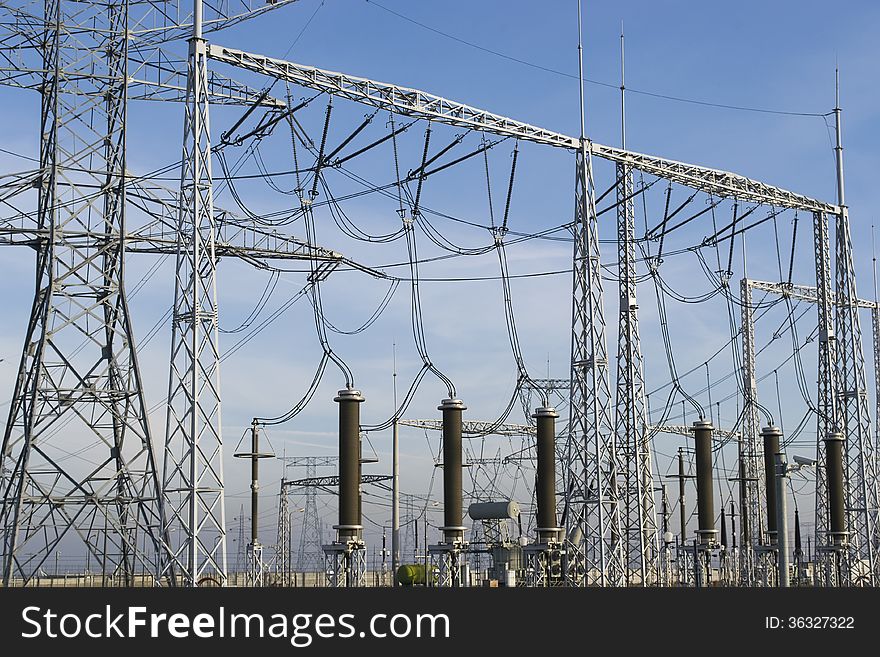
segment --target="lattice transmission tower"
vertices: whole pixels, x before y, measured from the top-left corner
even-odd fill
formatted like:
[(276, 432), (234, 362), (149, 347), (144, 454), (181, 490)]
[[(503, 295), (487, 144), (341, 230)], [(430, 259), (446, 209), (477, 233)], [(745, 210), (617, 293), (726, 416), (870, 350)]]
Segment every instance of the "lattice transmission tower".
[[(2, 3), (6, 19), (0, 29), (0, 84), (38, 91), (41, 97), (39, 171), (7, 194), (14, 195), (37, 189), (37, 210), (2, 225), (3, 244), (27, 244), (37, 251), (36, 291), (0, 459), (0, 471), (6, 472), (0, 524), (3, 529), (3, 573), (6, 583), (27, 583), (56, 548), (83, 544), (90, 560), (96, 557), (105, 575), (130, 585), (136, 572), (161, 580), (181, 559), (167, 559), (169, 539), (198, 535), (205, 523), (188, 513), (183, 529), (163, 520), (162, 481), (154, 455), (124, 284), (124, 252), (174, 253), (176, 237), (147, 228), (141, 242), (126, 226), (127, 188), (138, 184), (140, 201), (145, 195), (164, 212), (177, 212), (179, 198), (166, 201), (141, 182), (130, 182), (126, 164), (127, 101), (133, 98), (178, 101), (189, 76), (191, 104), (204, 111), (187, 113), (187, 125), (206, 135), (208, 98), (225, 103), (280, 104), (234, 82), (204, 71), (204, 45), (192, 49), (190, 72), (162, 46), (193, 33), (196, 15), (202, 16), (206, 30), (216, 30), (295, 1), (283, 0), (270, 4), (240, 0), (202, 8), (201, 0), (156, 0), (102, 3), (61, 0), (16, 0)], [(204, 171), (205, 157), (184, 160), (184, 177), (199, 180), (183, 187), (190, 211), (205, 214), (204, 194), (210, 195)], [(174, 417), (196, 416), (185, 408), (199, 388), (190, 386)], [(263, 241), (261, 257), (272, 257), (281, 251)], [(78, 470), (68, 456), (73, 452), (91, 465)], [(195, 583), (194, 570), (184, 566), (182, 583)], [(250, 230), (239, 228), (229, 245), (236, 251), (240, 238)], [(191, 140), (198, 150), (204, 155), (207, 142)], [(178, 312), (177, 323), (185, 321), (185, 313)]]
[[(124, 237), (126, 233), (125, 158), (128, 37), (128, 3), (87, 3), (46, 0), (37, 40), (42, 60), (39, 174), (35, 182), (38, 197), (36, 289), (0, 457), (0, 469), (9, 467), (0, 515), (3, 532), (3, 584), (27, 583), (55, 551), (79, 543), (100, 565), (102, 573), (130, 586), (139, 572), (155, 577), (161, 548), (162, 499), (124, 284)], [(93, 464), (84, 470), (68, 457), (74, 452)]]
[[(617, 164), (616, 171), (618, 271), (619, 275), (619, 296), (615, 426), (617, 447), (620, 451), (623, 480), (623, 515), (621, 520), (623, 527), (625, 580), (643, 586), (657, 584), (660, 574), (660, 557), (651, 452), (651, 438), (646, 415), (644, 370), (639, 327), (636, 278), (633, 169), (625, 164)], [(626, 148), (624, 53), (624, 37), (621, 33), (621, 147)]]
[[(318, 486), (294, 486), (291, 481), (285, 481), (282, 486), (282, 497), (288, 496), (292, 488), (302, 489), (305, 499), (303, 506), (298, 545), (295, 560), (291, 554), (295, 571), (300, 572), (322, 572), (324, 567), (322, 545), (323, 527), (317, 506)], [(335, 456), (302, 456), (300, 457), (282, 457), (286, 467), (301, 467), (305, 468), (306, 479), (312, 479), (316, 477), (318, 467), (335, 467), (339, 458)], [(289, 524), (289, 532), (294, 531), (293, 523)]]

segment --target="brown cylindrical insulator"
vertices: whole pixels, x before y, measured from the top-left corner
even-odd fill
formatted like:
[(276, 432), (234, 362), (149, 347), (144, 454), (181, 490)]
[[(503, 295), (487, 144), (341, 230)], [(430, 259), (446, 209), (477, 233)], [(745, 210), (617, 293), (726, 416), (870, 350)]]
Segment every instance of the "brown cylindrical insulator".
[(768, 543), (774, 546), (777, 542), (777, 512), (778, 506), (776, 480), (776, 455), (780, 450), (780, 440), (782, 433), (779, 427), (773, 426), (762, 427), (761, 433), (763, 440), (767, 521), (767, 533)]
[(444, 543), (454, 543), (462, 541), (465, 528), (462, 524), (463, 519), (462, 496), (462, 411), (467, 409), (460, 399), (444, 399), (438, 409), (442, 411), (443, 465), (444, 495)]
[(555, 442), (555, 421), (559, 416), (553, 407), (537, 408), (532, 417), (536, 419), (537, 429), (536, 445), (537, 457), (536, 489), (537, 523), (538, 540), (541, 542), (558, 541), (560, 529), (557, 525), (556, 500), (556, 465)]
[(713, 426), (711, 422), (701, 419), (693, 424), (695, 441), (698, 518), (698, 530), (699, 542), (703, 545), (714, 544), (716, 535), (714, 509), (714, 495), (712, 442)]
[(828, 490), (829, 536), (833, 545), (844, 545), (847, 537), (843, 478), (844, 474), (843, 465), (844, 436), (839, 433), (832, 433), (825, 438), (826, 450), (826, 478)]
[(334, 401), (339, 403), (339, 521), (337, 527), (340, 543), (357, 538), (362, 527), (360, 509), (360, 454), (359, 405), (365, 400), (360, 392), (352, 389), (340, 390)]

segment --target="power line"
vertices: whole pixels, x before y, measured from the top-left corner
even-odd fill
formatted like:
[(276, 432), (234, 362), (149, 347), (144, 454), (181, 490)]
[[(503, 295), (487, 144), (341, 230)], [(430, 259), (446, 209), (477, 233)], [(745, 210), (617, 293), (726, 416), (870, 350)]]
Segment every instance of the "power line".
[[(385, 6), (375, 0), (365, 0), (369, 3), (403, 20), (446, 38), (488, 54), (525, 66), (548, 73), (572, 79), (578, 79), (577, 75), (518, 58), (456, 36), (444, 31), (421, 22)], [(810, 117), (826, 117), (829, 113), (804, 112), (788, 111), (720, 103), (671, 95), (634, 88), (626, 86), (628, 92), (670, 101), (724, 109), (787, 116)], [(583, 82), (619, 91), (620, 85), (588, 78), (584, 78)]]

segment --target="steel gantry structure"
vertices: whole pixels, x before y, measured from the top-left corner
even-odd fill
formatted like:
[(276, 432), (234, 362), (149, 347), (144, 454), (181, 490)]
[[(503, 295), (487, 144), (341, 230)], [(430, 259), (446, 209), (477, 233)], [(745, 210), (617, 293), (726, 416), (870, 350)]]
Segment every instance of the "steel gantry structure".
[[(632, 167), (619, 163), (616, 167), (618, 283), (618, 333), (615, 408), (615, 436), (621, 455), (620, 461), (623, 472), (623, 507), (622, 528), (625, 544), (625, 579), (628, 584), (636, 583), (645, 586), (656, 584), (660, 577), (660, 549), (657, 523), (650, 437), (646, 412), (644, 370), (639, 326), (636, 275), (634, 191)], [(626, 129), (624, 55), (624, 37), (621, 33), (621, 147), (626, 149)]]
[[(632, 171), (638, 171), (695, 189), (714, 197), (815, 213), (817, 230), (828, 215), (841, 216), (841, 207), (728, 172), (688, 164), (570, 137), (418, 90), (271, 58), (211, 43), (207, 56), (220, 62), (401, 115), (574, 151), (576, 155), (576, 193), (572, 352), (570, 389), (569, 450), (563, 466), (563, 486), (570, 503), (580, 507), (567, 515), (569, 535), (583, 537), (573, 547), (584, 559), (570, 559), (572, 584), (622, 584), (633, 561), (628, 558), (625, 566), (621, 538), (617, 464), (624, 453), (627, 471), (650, 473), (650, 442), (627, 435), (627, 444), (641, 446), (621, 453), (608, 410), (611, 395), (607, 387), (607, 353), (604, 341), (604, 314), (598, 270), (598, 242), (595, 230), (596, 211), (591, 178), (590, 158), (598, 157), (618, 165), (618, 213), (621, 278), (621, 326), (627, 329), (618, 352), (618, 369), (625, 377), (639, 373), (634, 293), (626, 272), (633, 258), (626, 258), (632, 243), (631, 224)], [(656, 540), (656, 518), (651, 522), (653, 493), (649, 486), (622, 486), (627, 509), (650, 511), (627, 527), (626, 537), (627, 553), (643, 563), (653, 563), (649, 550)], [(638, 399), (626, 394), (617, 406), (634, 424), (639, 418)], [(823, 236), (817, 232), (815, 241), (818, 278), (824, 286), (830, 285), (830, 273), (821, 269)], [(749, 436), (740, 439), (742, 460), (751, 463)], [(625, 419), (617, 416), (619, 433), (629, 433)], [(589, 508), (595, 509), (596, 523), (588, 521)], [(852, 340), (849, 348), (860, 350), (860, 341)], [(638, 484), (640, 476), (634, 476), (627, 480)], [(760, 497), (752, 490), (749, 499)]]
[[(41, 124), (36, 226), (45, 233), (37, 249), (36, 290), (0, 457), (0, 469), (9, 465), (0, 519), (3, 529), (3, 585), (27, 583), (62, 543), (80, 539), (105, 574), (131, 586), (136, 574), (154, 575), (163, 544), (161, 484), (155, 460), (124, 286), (126, 104), (129, 10), (128, 3), (92, 4), (49, 0), (33, 32), (21, 30), (42, 63), (38, 76), (41, 99)], [(76, 449), (92, 452), (96, 466), (84, 475), (71, 473), (62, 456)], [(56, 436), (64, 426), (65, 441)]]
[[(318, 572), (323, 569), (322, 552), (322, 526), (317, 507), (317, 488), (308, 486), (305, 490), (305, 500), (295, 569), (300, 572)], [(298, 456), (296, 457), (282, 457), (286, 467), (306, 467), (306, 479), (312, 479), (316, 477), (318, 467), (336, 467), (338, 463), (338, 456)], [(279, 515), (278, 523), (278, 548), (281, 552), (292, 549), (292, 523), (289, 515)], [(290, 490), (294, 485), (285, 476), (281, 484), (281, 506), (287, 509)], [(280, 562), (288, 568), (282, 572), (290, 572), (293, 566), (290, 554)]]
[[(132, 560), (144, 562), (143, 570), (191, 586), (206, 577), (226, 582), (215, 281), (219, 226), (212, 196), (209, 105), (214, 102), (283, 107), (281, 102), (208, 70), (209, 59), (400, 115), (559, 148), (575, 153), (574, 263), (569, 426), (562, 475), (570, 553), (568, 583), (623, 585), (636, 563), (643, 574), (656, 538), (652, 488), (644, 485), (650, 477), (650, 438), (630, 385), (612, 413), (592, 163), (593, 156), (618, 165), (618, 227), (622, 272), (620, 319), (625, 334), (618, 346), (618, 383), (641, 372), (630, 253), (632, 174), (636, 170), (719, 198), (813, 212), (819, 315), (819, 457), (824, 458), (823, 436), (845, 433), (848, 505), (866, 511), (850, 520), (849, 543), (876, 574), (876, 467), (867, 406), (848, 217), (842, 194), (842, 164), (837, 206), (735, 174), (604, 145), (544, 129), (417, 90), (274, 59), (208, 43), (204, 34), (295, 1), (225, 3), (219, 8), (194, 0), (194, 12), (162, 13), (152, 2), (87, 6), (102, 29), (69, 30), (83, 23), (82, 6), (63, 21), (67, 0), (46, 0), (44, 16), (29, 11), (35, 3), (2, 3), (13, 18), (1, 35), (0, 83), (39, 90), (43, 99), (38, 215), (35, 230), (40, 276), (0, 467), (11, 472), (3, 509), (5, 578), (28, 578), (26, 563), (36, 563), (18, 541), (38, 537), (40, 523), (61, 529), (53, 545), (78, 526), (73, 504), (57, 505), (56, 492), (67, 479), (49, 457), (51, 485), (30, 458), (45, 458), (40, 423), (55, 426), (61, 414), (113, 421), (86, 423), (109, 452), (98, 488), (70, 486), (107, 523), (80, 533), (93, 551), (96, 536), (113, 536), (119, 553), (107, 571), (133, 573)], [(124, 117), (128, 98), (184, 100), (186, 111), (180, 197), (173, 207), (173, 241), (140, 241), (145, 250), (173, 249), (177, 258), (165, 472), (161, 477), (154, 461), (123, 286), (123, 253), (139, 248), (123, 221), (129, 177), (124, 165)], [(91, 340), (96, 354), (81, 373), (59, 337), (66, 328)], [(836, 292), (832, 291), (827, 216), (836, 216)], [(189, 37), (189, 57), (177, 60), (161, 50), (165, 43)], [(826, 545), (825, 506), (824, 482), (817, 487), (817, 531)], [(58, 71), (91, 69), (101, 74), (70, 77)], [(61, 253), (82, 259), (82, 266), (62, 265)], [(126, 537), (135, 534), (151, 546), (136, 549)], [(6, 241), (20, 241), (19, 226), (10, 226)], [(81, 121), (86, 106), (101, 120)], [(274, 257), (266, 240), (258, 258)], [(64, 147), (65, 135), (77, 145)], [(62, 201), (58, 189), (71, 192)]]
[[(844, 468), (847, 525), (850, 529), (847, 545), (835, 547), (829, 539), (827, 483), (826, 479), (824, 442), (820, 433), (817, 448), (816, 491), (816, 545), (825, 549), (819, 560), (821, 569), (816, 578), (828, 586), (838, 583), (837, 578), (843, 578), (841, 584), (877, 584), (878, 572), (876, 563), (878, 544), (875, 534), (878, 518), (876, 478), (868, 462), (863, 470), (861, 460), (870, 461), (875, 453), (871, 448), (864, 449), (850, 439), (847, 444), (847, 461)], [(751, 291), (755, 290), (817, 305), (819, 309), (820, 367), (829, 367), (828, 362), (844, 358), (821, 344), (823, 326), (830, 322), (831, 306), (838, 315), (845, 312), (854, 316), (851, 321), (857, 321), (858, 309), (868, 309), (871, 315), (873, 355), (875, 365), (875, 392), (880, 391), (880, 372), (876, 368), (880, 360), (880, 307), (877, 302), (837, 295), (826, 299), (821, 287), (743, 279), (740, 284), (743, 306), (743, 336), (754, 336), (754, 322)], [(867, 407), (867, 393), (862, 352), (860, 347), (855, 350), (856, 358), (861, 358), (861, 372), (854, 381), (860, 387), (854, 394), (839, 380), (832, 379), (824, 386), (821, 378), (816, 412), (820, 430), (833, 431), (826, 409), (845, 402), (849, 397), (860, 397), (865, 408), (859, 412), (869, 417), (860, 420), (862, 433), (870, 432), (870, 419)], [(753, 382), (752, 395), (747, 397), (757, 414), (756, 362), (754, 348), (749, 351), (743, 350), (743, 380)], [(758, 546), (761, 526), (757, 525), (753, 531), (751, 544)], [(835, 553), (843, 557), (839, 573), (832, 569)], [(748, 504), (760, 506), (760, 492), (758, 497), (748, 497)], [(851, 344), (848, 358), (854, 358)], [(743, 533), (743, 547), (747, 536)], [(745, 434), (752, 436), (750, 428)], [(852, 435), (848, 429), (844, 435)], [(758, 426), (757, 418), (753, 425)]]
[[(136, 573), (160, 581), (193, 585), (204, 575), (225, 582), (225, 528), (222, 521), (222, 465), (219, 459), (219, 415), (201, 410), (199, 372), (213, 376), (217, 366), (190, 357), (205, 351), (199, 339), (184, 338), (200, 322), (212, 322), (216, 313), (202, 306), (211, 296), (211, 272), (216, 258), (210, 178), (207, 102), (253, 103), (259, 96), (244, 86), (206, 74), (203, 46), (192, 48), (186, 69), (164, 54), (158, 46), (191, 33), (198, 42), (202, 26), (213, 31), (294, 1), (266, 4), (241, 0), (205, 8), (196, 0), (192, 12), (174, 2), (73, 3), (66, 0), (3, 2), (8, 19), (0, 29), (0, 84), (37, 90), (42, 100), (39, 170), (3, 186), (6, 199), (28, 190), (27, 181), (37, 189), (37, 215), (4, 221), (3, 243), (28, 243), (37, 253), (36, 292), (0, 460), (5, 477), (2, 510), (4, 583), (27, 583), (54, 550), (79, 538), (110, 580), (132, 585)], [(194, 294), (178, 294), (175, 337), (180, 336), (175, 372), (189, 384), (172, 385), (173, 419), (183, 442), (163, 476), (159, 471), (145, 406), (124, 284), (124, 254), (134, 242), (152, 251), (182, 253), (177, 279)], [(126, 168), (125, 137), (128, 99), (179, 100), (183, 89), (187, 89), (187, 135), (196, 135), (185, 150), (181, 213), (173, 222), (172, 240), (130, 238), (125, 215), (133, 182)], [(90, 454), (94, 469), (82, 475), (62, 463), (74, 447)], [(246, 252), (260, 240), (241, 225), (233, 237)], [(265, 239), (260, 257), (269, 257), (277, 242)], [(182, 221), (197, 226), (182, 243)], [(199, 267), (207, 267), (208, 287), (202, 286)], [(260, 105), (279, 106), (273, 98), (261, 97)], [(209, 344), (210, 359), (219, 357), (215, 344)], [(210, 436), (198, 444), (206, 425)], [(190, 209), (201, 218), (195, 224)]]

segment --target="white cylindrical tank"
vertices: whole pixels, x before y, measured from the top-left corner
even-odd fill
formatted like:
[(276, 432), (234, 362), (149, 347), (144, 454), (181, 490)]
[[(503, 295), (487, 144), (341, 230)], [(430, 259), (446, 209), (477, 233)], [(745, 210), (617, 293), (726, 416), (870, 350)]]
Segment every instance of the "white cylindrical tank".
[(468, 513), (471, 519), (476, 520), (505, 519), (516, 519), (520, 514), (520, 510), (518, 504), (514, 501), (509, 500), (505, 501), (473, 503), (468, 507)]

